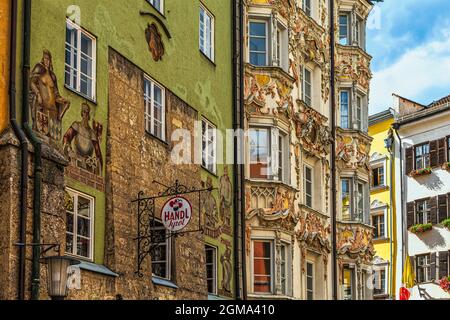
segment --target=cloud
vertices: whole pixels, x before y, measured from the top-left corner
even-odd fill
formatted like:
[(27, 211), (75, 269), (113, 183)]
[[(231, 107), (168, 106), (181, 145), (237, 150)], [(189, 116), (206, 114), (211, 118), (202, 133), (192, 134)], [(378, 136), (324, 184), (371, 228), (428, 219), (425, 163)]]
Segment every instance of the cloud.
[(450, 93), (450, 20), (439, 22), (440, 28), (430, 28), (433, 36), (428, 38), (429, 40), (413, 48), (408, 49), (394, 61), (375, 72), (371, 85), (370, 104), (369, 109), (371, 114), (379, 112), (392, 106), (392, 93), (396, 93), (410, 99), (421, 99), (425, 98), (430, 100), (420, 102), (426, 104), (440, 97), (429, 97), (428, 92), (436, 93), (440, 89), (444, 92)]

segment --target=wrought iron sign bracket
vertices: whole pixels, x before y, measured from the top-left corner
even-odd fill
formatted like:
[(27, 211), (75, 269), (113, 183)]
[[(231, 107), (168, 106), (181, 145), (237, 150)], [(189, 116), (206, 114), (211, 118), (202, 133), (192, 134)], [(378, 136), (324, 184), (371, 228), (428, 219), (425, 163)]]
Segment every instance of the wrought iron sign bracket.
[[(181, 184), (176, 180), (174, 186), (168, 186), (156, 181), (152, 182), (165, 187), (166, 189), (154, 196), (149, 197), (145, 197), (143, 191), (139, 192), (137, 199), (132, 201), (132, 204), (137, 204), (138, 234), (134, 240), (137, 241), (137, 268), (136, 273), (139, 277), (143, 277), (142, 269), (142, 265), (144, 261), (148, 256), (152, 256), (161, 243), (169, 239), (183, 236), (187, 234), (198, 233), (204, 233), (204, 228), (202, 223), (201, 210), (201, 196), (203, 192), (211, 192), (218, 188), (208, 188), (198, 189), (194, 187), (190, 188)], [(176, 197), (198, 193), (198, 227), (194, 230), (182, 230), (175, 232), (167, 232), (164, 238), (151, 230), (156, 230), (156, 224), (159, 224), (156, 215), (155, 201), (158, 199)]]

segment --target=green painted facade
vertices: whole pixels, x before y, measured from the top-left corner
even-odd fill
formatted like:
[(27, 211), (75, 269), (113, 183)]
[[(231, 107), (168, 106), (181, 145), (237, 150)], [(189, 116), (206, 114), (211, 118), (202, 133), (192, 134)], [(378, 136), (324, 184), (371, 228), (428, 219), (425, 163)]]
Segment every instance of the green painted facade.
[[(42, 58), (42, 53), (45, 48), (51, 52), (53, 60), (53, 70), (57, 77), (60, 94), (71, 102), (70, 108), (64, 116), (62, 124), (62, 136), (72, 123), (80, 120), (81, 104), (87, 101), (91, 108), (91, 118), (104, 125), (101, 148), (104, 163), (106, 154), (108, 111), (108, 51), (110, 47), (118, 52), (188, 104), (198, 112), (199, 120), (204, 116), (222, 131), (233, 128), (232, 47), (232, 4), (230, 0), (165, 0), (163, 14), (159, 13), (147, 0), (118, 1), (114, 0), (34, 0), (32, 4), (31, 43), (31, 70)], [(66, 19), (70, 14), (69, 6), (79, 6), (81, 17), (81, 27), (96, 38), (96, 101), (90, 101), (64, 86)], [(105, 223), (105, 194), (71, 178), (66, 178), (66, 186), (95, 197), (94, 263), (103, 265), (104, 255)], [(199, 51), (199, 11), (202, 3), (215, 17), (215, 57), (213, 63)], [(170, 33), (170, 40), (157, 22), (166, 51), (161, 61), (155, 62), (152, 58), (145, 36), (145, 28), (156, 19), (147, 15), (141, 15), (140, 11), (149, 12), (159, 17)], [(223, 273), (220, 258), (225, 250), (224, 239), (233, 245), (233, 236), (223, 235), (217, 239), (206, 237), (207, 242), (219, 248), (217, 256), (218, 287), (220, 287)], [(220, 177), (223, 173), (223, 166), (219, 164), (216, 176), (202, 169), (202, 180), (205, 181), (209, 175), (212, 179), (214, 187), (218, 187)], [(228, 174), (231, 180), (233, 176), (233, 166), (229, 165)], [(18, 62), (22, 62), (21, 49), (17, 52)], [(22, 32), (18, 32), (18, 44), (22, 43)], [(22, 16), (22, 2), (19, 1), (19, 15)], [(21, 81), (20, 67), (18, 69), (18, 82)], [(105, 176), (105, 164), (101, 176)], [(217, 206), (220, 200), (216, 194)], [(23, 28), (20, 21), (18, 28)], [(230, 281), (233, 288), (235, 281)], [(121, 115), (108, 115), (113, 117)]]

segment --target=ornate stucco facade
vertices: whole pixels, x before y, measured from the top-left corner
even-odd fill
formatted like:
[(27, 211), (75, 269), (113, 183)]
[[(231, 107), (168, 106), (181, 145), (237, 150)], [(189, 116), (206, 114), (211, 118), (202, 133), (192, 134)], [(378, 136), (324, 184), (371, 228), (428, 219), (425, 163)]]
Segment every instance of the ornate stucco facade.
[[(247, 29), (245, 35), (245, 101), (246, 127), (249, 131), (246, 147), (246, 208), (247, 290), (250, 298), (313, 299), (330, 299), (332, 295), (331, 244), (331, 177), (330, 154), (331, 150), (330, 97), (330, 49), (328, 1), (273, 1), (256, 0), (246, 1), (245, 24)], [(368, 101), (371, 57), (363, 50), (365, 21), (371, 9), (371, 3), (364, 1), (336, 1), (335, 22), (344, 14), (348, 17), (347, 44), (336, 43), (336, 63), (335, 67), (337, 122), (341, 123), (339, 98), (342, 90), (348, 90), (347, 110), (359, 108), (359, 127), (356, 126), (356, 111), (349, 112), (349, 124), (337, 129), (337, 166), (338, 204), (337, 248), (339, 271), (339, 299), (371, 299), (370, 290), (364, 290), (365, 279), (369, 277), (374, 252), (372, 242), (372, 229), (369, 225), (369, 154), (371, 138), (367, 135)], [(358, 189), (358, 181), (364, 182), (361, 209), (364, 217), (356, 220), (357, 196), (342, 197), (341, 179), (350, 179), (352, 186), (351, 192)], [(359, 42), (354, 41), (354, 27), (356, 18), (361, 19)], [(355, 201), (350, 207), (345, 217), (342, 213), (350, 200)], [(343, 284), (351, 286), (350, 295), (345, 296)], [(336, 39), (340, 39), (339, 23), (335, 27)]]

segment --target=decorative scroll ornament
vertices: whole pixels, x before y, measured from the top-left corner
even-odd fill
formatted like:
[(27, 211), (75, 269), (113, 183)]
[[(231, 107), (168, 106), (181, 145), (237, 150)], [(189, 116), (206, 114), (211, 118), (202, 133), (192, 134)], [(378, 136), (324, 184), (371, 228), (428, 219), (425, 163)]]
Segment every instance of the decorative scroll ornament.
[(375, 252), (372, 240), (373, 238), (373, 230), (367, 227), (359, 226), (352, 226), (349, 225), (340, 227), (338, 232), (337, 247), (337, 251), (339, 255), (346, 255), (353, 259), (360, 258), (367, 263), (372, 263), (375, 253)]
[(354, 169), (361, 167), (369, 168), (369, 160), (370, 142), (368, 142), (363, 139), (357, 137), (347, 136), (342, 137), (338, 135), (337, 142), (337, 147), (336, 151), (337, 159), (343, 161), (346, 167)]

